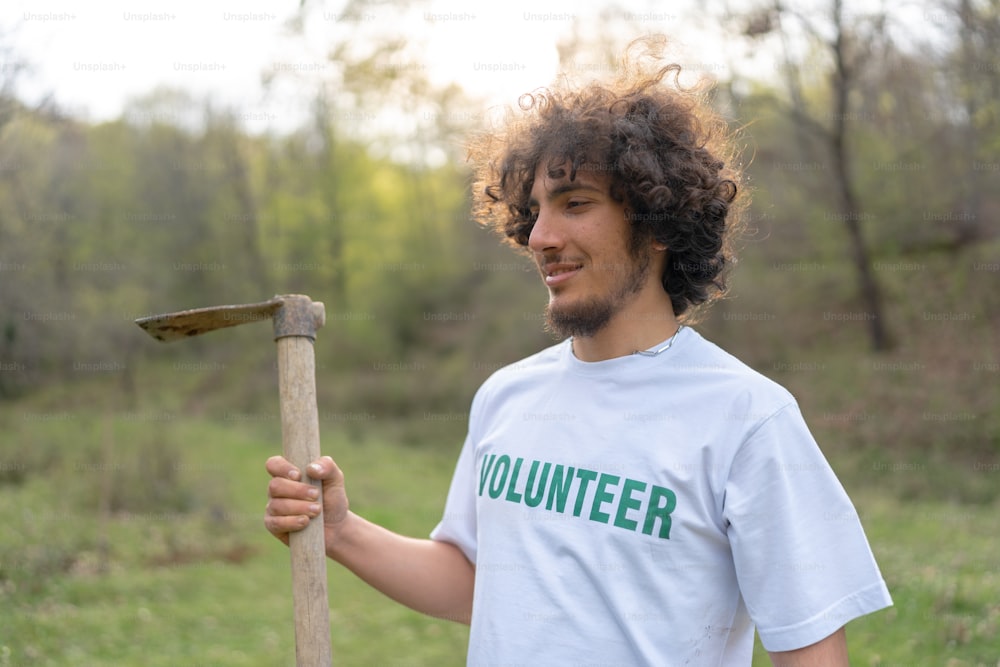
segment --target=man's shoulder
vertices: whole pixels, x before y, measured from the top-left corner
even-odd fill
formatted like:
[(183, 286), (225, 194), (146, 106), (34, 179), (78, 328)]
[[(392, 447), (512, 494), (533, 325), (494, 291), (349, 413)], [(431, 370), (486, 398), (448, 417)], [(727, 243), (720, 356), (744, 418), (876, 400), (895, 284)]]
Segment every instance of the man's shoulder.
[(639, 357), (629, 365), (618, 365), (605, 369), (580, 369), (572, 358), (569, 338), (496, 370), (481, 385), (478, 393), (485, 395), (503, 395), (541, 384), (538, 379), (552, 380), (567, 373), (574, 376), (583, 373), (589, 378), (611, 378), (622, 387), (633, 386), (641, 392), (655, 385), (659, 394), (672, 394), (677, 391), (687, 394), (711, 393), (719, 402), (751, 400), (762, 407), (769, 404), (776, 408), (795, 401), (787, 389), (691, 328), (684, 328), (672, 348), (664, 353), (670, 355), (659, 363), (645, 364), (645, 358)]
[(694, 370), (717, 371), (750, 375), (761, 375), (742, 360), (692, 329), (687, 329), (688, 335), (679, 354), (678, 366)]
[(551, 376), (565, 357), (563, 352), (569, 341), (565, 340), (515, 362), (503, 366), (492, 372), (476, 391), (472, 403), (472, 416), (483, 410), (485, 406), (495, 400), (523, 393), (524, 388), (533, 384), (533, 379), (542, 376)]
[(695, 331), (691, 331), (690, 335), (673, 365), (671, 370), (679, 376), (683, 384), (694, 385), (705, 383), (718, 386), (720, 390), (728, 390), (741, 395), (750, 394), (762, 399), (766, 397), (779, 404), (795, 401), (790, 392), (783, 386), (716, 344), (708, 340)]
[(484, 382), (484, 386), (488, 384), (502, 384), (527, 374), (551, 371), (564, 361), (566, 347), (570, 344), (570, 340), (566, 339), (519, 360), (503, 366), (498, 369)]

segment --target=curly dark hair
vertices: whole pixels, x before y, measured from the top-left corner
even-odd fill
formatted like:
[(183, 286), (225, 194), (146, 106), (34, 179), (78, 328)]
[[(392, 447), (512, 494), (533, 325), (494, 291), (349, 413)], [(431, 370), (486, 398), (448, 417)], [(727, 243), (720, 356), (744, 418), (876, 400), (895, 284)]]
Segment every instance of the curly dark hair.
[(624, 204), (631, 227), (630, 247), (638, 248), (653, 238), (667, 247), (669, 255), (662, 281), (678, 318), (691, 323), (702, 309), (726, 292), (726, 270), (736, 260), (732, 241), (745, 205), (740, 169), (735, 166), (734, 140), (725, 123), (709, 108), (705, 85), (683, 88), (678, 82), (681, 66), (663, 63), (663, 38), (646, 38), (630, 44), (616, 79), (607, 84), (591, 83), (577, 90), (564, 85), (523, 95), (519, 101), (520, 113), (509, 111), (501, 128), (476, 136), (470, 144), (470, 160), (474, 163), (473, 214), (480, 223), (497, 231), (516, 247), (526, 248), (535, 221), (528, 205), (536, 170), (543, 159), (551, 169), (568, 165), (572, 181), (579, 170), (606, 173), (610, 180), (610, 195)]

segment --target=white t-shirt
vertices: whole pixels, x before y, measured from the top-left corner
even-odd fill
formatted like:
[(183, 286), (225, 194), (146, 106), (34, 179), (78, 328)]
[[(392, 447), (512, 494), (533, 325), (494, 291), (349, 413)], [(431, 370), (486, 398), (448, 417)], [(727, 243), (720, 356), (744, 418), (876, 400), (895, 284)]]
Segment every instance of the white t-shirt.
[(457, 544), (477, 568), (468, 665), (750, 665), (755, 625), (765, 648), (773, 652), (800, 648), (823, 639), (854, 618), (892, 604), (852, 504), (808, 430), (790, 393), (685, 327), (670, 349), (655, 357), (635, 355), (593, 363), (578, 361), (568, 340), (495, 373), (478, 391), (472, 403), (468, 436), (457, 464), (442, 520), (430, 536)]

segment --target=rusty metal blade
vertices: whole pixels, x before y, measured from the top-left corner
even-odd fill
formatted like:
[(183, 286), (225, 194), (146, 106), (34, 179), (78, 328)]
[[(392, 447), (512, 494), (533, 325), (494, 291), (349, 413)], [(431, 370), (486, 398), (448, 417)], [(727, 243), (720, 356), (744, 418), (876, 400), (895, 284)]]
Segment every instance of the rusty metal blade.
[(271, 320), (273, 313), (283, 305), (282, 297), (275, 297), (267, 301), (252, 304), (228, 305), (195, 309), (157, 315), (136, 319), (136, 324), (156, 339), (163, 342), (170, 342), (220, 329), (263, 320)]

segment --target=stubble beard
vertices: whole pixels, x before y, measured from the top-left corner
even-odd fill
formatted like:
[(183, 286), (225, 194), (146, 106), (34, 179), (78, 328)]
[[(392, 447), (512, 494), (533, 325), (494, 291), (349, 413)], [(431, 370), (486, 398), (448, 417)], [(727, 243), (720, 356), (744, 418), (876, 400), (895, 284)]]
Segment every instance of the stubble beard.
[(642, 289), (648, 276), (651, 261), (649, 252), (642, 252), (635, 248), (630, 248), (630, 255), (635, 260), (630, 271), (613, 290), (602, 296), (596, 296), (562, 306), (555, 306), (550, 302), (546, 307), (546, 330), (561, 338), (573, 337), (592, 337), (602, 330)]

